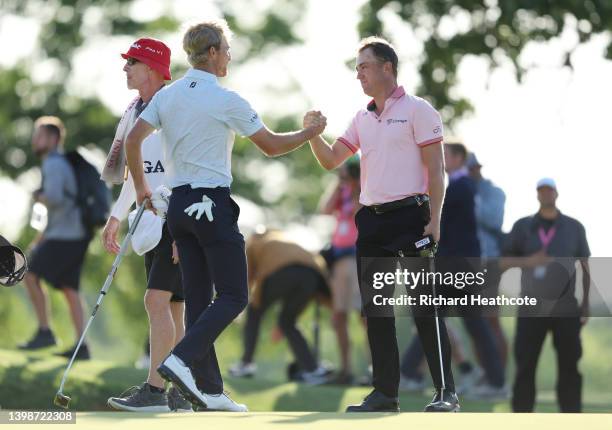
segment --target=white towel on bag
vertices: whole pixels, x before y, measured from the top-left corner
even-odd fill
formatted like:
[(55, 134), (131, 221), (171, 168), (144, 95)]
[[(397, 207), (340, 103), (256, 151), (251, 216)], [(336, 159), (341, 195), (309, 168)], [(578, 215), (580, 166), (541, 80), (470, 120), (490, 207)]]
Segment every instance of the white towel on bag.
[(126, 178), (126, 157), (124, 148), (124, 144), (128, 134), (136, 121), (136, 105), (141, 97), (136, 97), (129, 105), (123, 115), (117, 127), (115, 135), (101, 175), (101, 179), (110, 184), (122, 184)]

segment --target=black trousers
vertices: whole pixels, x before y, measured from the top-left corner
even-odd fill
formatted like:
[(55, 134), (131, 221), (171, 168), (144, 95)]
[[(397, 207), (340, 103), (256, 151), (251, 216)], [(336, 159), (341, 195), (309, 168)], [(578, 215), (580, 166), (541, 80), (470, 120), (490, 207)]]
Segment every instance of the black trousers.
[[(413, 243), (422, 237), (424, 228), (430, 218), (430, 210), (427, 202), (420, 206), (406, 207), (382, 214), (376, 214), (366, 207), (360, 209), (355, 218), (358, 230), (357, 251), (357, 262), (362, 298), (369, 296), (363, 289), (369, 289), (373, 286), (362, 281), (362, 257), (398, 257), (397, 251), (409, 248), (409, 244)], [(373, 385), (375, 389), (391, 397), (397, 397), (400, 377), (400, 364), (394, 317), (370, 317), (366, 310), (368, 338), (372, 356), (373, 378)], [(444, 372), (444, 386), (451, 391), (455, 391), (454, 382), (451, 369), (451, 348), (444, 320), (438, 318), (443, 367), (440, 369), (440, 355), (438, 351), (438, 332), (435, 318), (430, 316), (419, 316), (414, 318), (417, 330), (435, 387), (439, 390), (443, 385), (441, 373)]]
[[(185, 297), (186, 319), (186, 333), (184, 339), (174, 348), (173, 353), (185, 362), (191, 369), (199, 389), (208, 394), (215, 394), (223, 392), (223, 383), (214, 347), (215, 340), (246, 306), (248, 301), (247, 270), (244, 240), (237, 226), (239, 207), (231, 198), (229, 188), (217, 188), (211, 189), (201, 188), (193, 189), (189, 186), (182, 186), (173, 189), (168, 211), (167, 220), (170, 232), (177, 245)], [(212, 210), (214, 218), (212, 222), (207, 219), (205, 214), (198, 220), (183, 211), (193, 203), (200, 203), (204, 194), (214, 201), (215, 205)], [(217, 294), (213, 300), (213, 291)]]
[(517, 328), (515, 337), (514, 354), (517, 368), (513, 390), (512, 402), (513, 412), (532, 412), (534, 409), (536, 392), (535, 385), (536, 370), (541, 349), (548, 332), (552, 332), (554, 346), (557, 358), (557, 380), (556, 391), (560, 412), (582, 412), (582, 376), (578, 369), (578, 362), (582, 354), (582, 349), (580, 335), (581, 326), (580, 319), (576, 317), (541, 318), (537, 317), (518, 317), (517, 322)]
[(244, 332), (244, 353), (242, 359), (244, 363), (252, 363), (255, 352), (262, 318), (271, 305), (278, 301), (282, 302), (278, 320), (278, 324), (288, 342), (295, 359), (301, 368), (306, 371), (314, 371), (317, 366), (316, 360), (303, 335), (296, 325), (297, 319), (316, 294), (321, 280), (321, 275), (313, 268), (301, 265), (291, 265), (280, 269), (268, 276), (261, 284), (261, 302), (256, 308), (251, 303), (247, 308), (247, 320)]

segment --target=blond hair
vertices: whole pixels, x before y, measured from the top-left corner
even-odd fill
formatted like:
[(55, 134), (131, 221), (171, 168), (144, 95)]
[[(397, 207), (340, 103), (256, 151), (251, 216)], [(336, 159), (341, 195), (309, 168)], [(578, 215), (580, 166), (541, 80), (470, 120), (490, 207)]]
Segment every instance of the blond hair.
[(58, 140), (58, 145), (63, 145), (65, 137), (66, 131), (64, 124), (60, 118), (55, 116), (43, 116), (34, 121), (34, 128), (36, 129), (40, 127), (44, 128), (46, 132), (50, 133), (55, 136)]
[(223, 36), (227, 40), (231, 39), (232, 34), (225, 19), (216, 21), (210, 21), (204, 22), (191, 26), (186, 32), (183, 39), (183, 48), (187, 55), (189, 63), (193, 66), (203, 65), (207, 62), (210, 48), (214, 47), (219, 51)]

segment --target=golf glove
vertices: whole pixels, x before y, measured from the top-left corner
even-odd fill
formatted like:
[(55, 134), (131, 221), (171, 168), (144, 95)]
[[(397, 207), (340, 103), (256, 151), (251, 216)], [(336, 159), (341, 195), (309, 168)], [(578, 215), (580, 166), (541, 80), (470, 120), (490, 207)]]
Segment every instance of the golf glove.
[(155, 208), (157, 215), (161, 217), (162, 219), (166, 219), (167, 209), (168, 211), (169, 200), (171, 192), (166, 186), (162, 185), (156, 188), (151, 197), (151, 205)]
[(184, 212), (188, 214), (188, 216), (192, 216), (196, 212), (195, 219), (199, 221), (203, 213), (206, 213), (206, 218), (207, 216), (208, 221), (212, 222), (213, 220), (212, 207), (216, 205), (207, 195), (203, 195), (201, 203), (195, 203), (190, 206), (186, 208)]

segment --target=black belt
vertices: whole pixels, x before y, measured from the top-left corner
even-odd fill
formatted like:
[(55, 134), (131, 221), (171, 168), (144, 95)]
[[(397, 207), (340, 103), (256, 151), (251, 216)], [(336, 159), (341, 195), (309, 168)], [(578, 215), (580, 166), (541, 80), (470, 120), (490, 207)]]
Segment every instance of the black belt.
[(375, 205), (367, 206), (366, 207), (373, 212), (378, 215), (405, 207), (420, 206), (425, 203), (429, 201), (429, 196), (425, 194), (420, 194), (418, 195), (410, 196), (400, 200), (379, 204)]
[(228, 187), (222, 187), (208, 188), (202, 187), (192, 188), (190, 184), (184, 184), (186, 185), (177, 186), (172, 188), (172, 192), (180, 192), (184, 193), (187, 192), (203, 190), (206, 192), (230, 192), (230, 188)]

